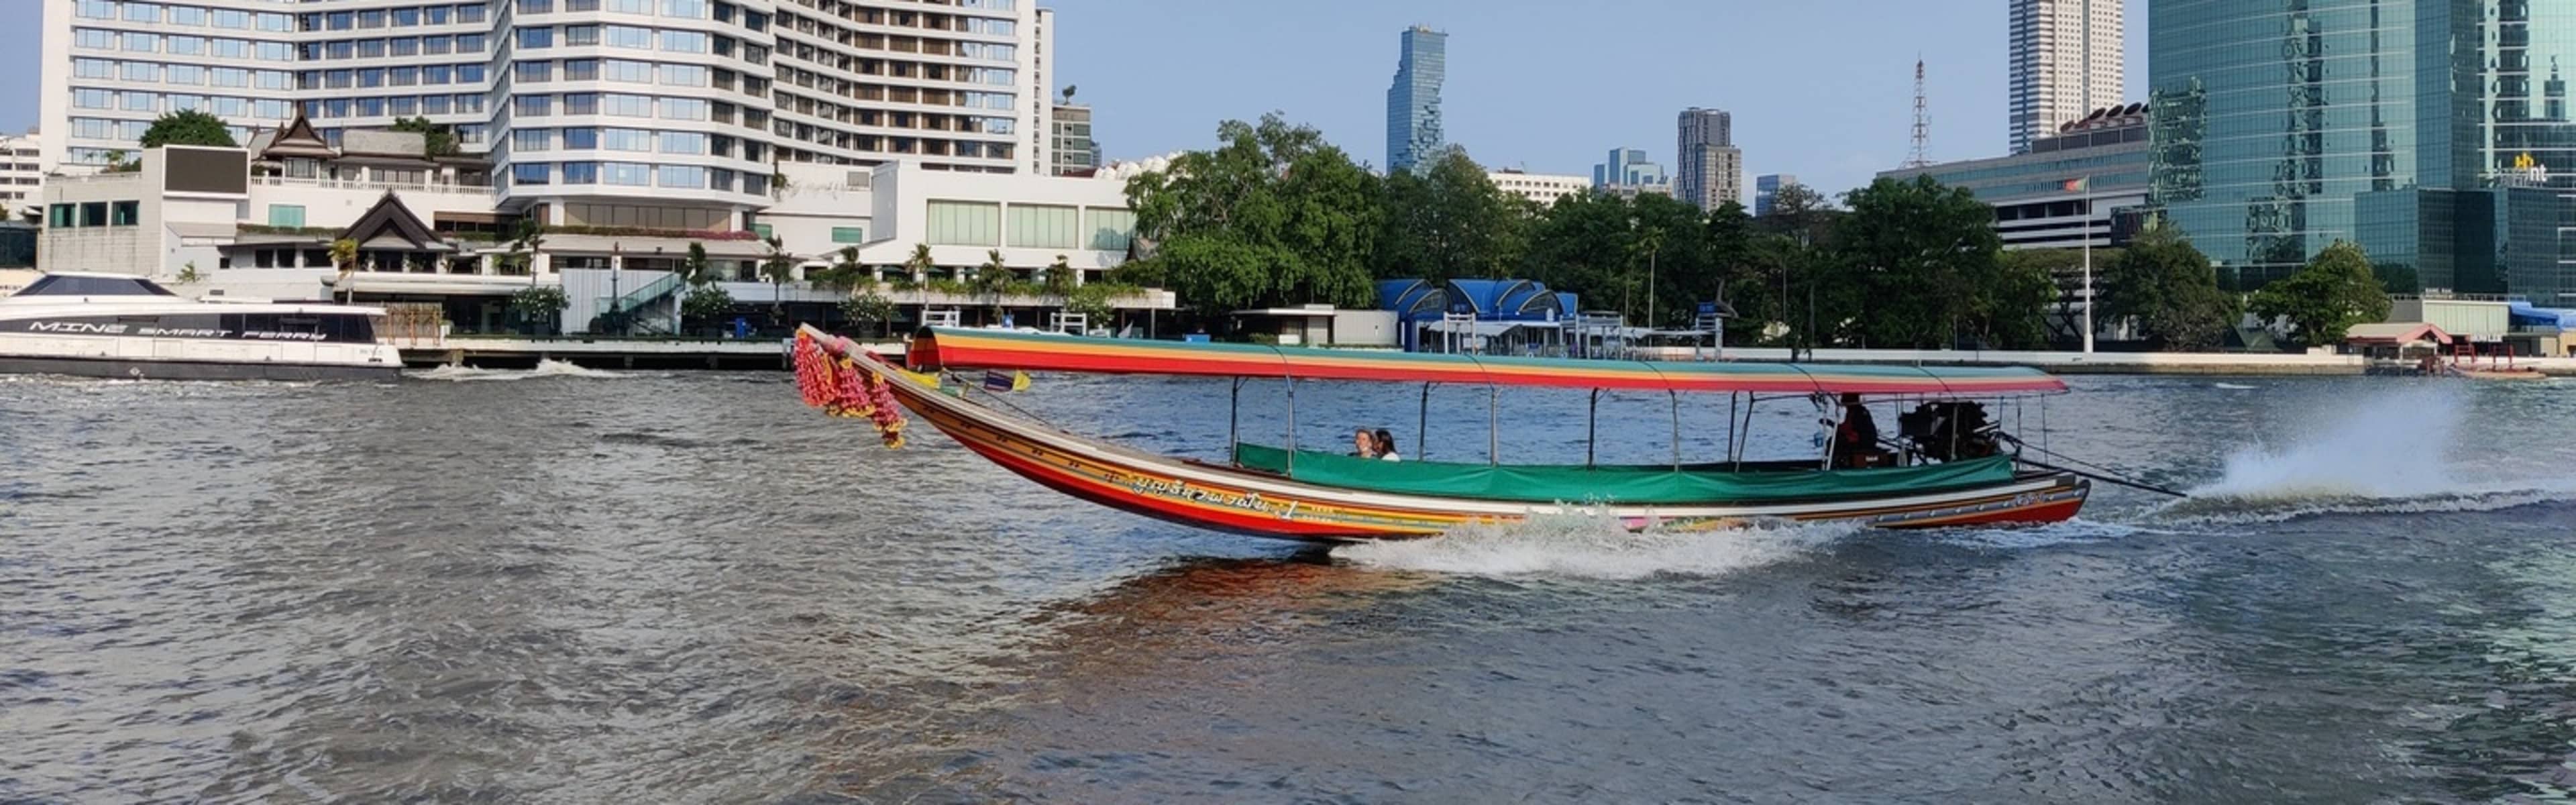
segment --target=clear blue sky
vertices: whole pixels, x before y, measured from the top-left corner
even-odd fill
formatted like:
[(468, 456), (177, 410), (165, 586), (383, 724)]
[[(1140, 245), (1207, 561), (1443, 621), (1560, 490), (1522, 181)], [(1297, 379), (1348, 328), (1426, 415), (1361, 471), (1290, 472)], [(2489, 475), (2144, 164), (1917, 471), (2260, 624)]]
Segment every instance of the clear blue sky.
[[(1277, 111), (1318, 128), (1361, 160), (1383, 164), (1384, 91), (1394, 71), (1399, 31), (1420, 22), (1450, 33), (1444, 109), (1447, 136), (1489, 166), (1584, 175), (1613, 146), (1643, 147), (1657, 161), (1672, 161), (1675, 113), (1693, 104), (1730, 110), (1748, 176), (1786, 171), (1829, 193), (1849, 189), (1906, 157), (1911, 118), (1912, 64), (1918, 53), (1928, 62), (1932, 155), (1937, 161), (2003, 154), (2005, 4), (1996, 0), (1606, 0), (1587, 4), (1541, 0), (1306, 0), (1290, 3), (1210, 2), (1203, 0), (1043, 0), (1058, 11), (1056, 86), (1079, 85), (1078, 99), (1096, 106), (1095, 134), (1111, 158), (1133, 158), (1210, 144), (1216, 121)], [(36, 119), (39, 0), (0, 0), (0, 130), (22, 131)], [(2127, 0), (2129, 99), (2142, 99), (2144, 87), (2144, 1)]]

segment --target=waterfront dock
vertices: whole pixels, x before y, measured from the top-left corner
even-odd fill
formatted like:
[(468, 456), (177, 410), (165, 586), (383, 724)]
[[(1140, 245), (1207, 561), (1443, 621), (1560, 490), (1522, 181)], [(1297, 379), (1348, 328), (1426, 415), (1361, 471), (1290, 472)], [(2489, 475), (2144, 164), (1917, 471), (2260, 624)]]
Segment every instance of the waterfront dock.
[[(2110, 374), (2226, 376), (2356, 376), (2366, 374), (2371, 364), (2361, 355), (2324, 354), (2122, 352), (1835, 349), (1820, 349), (1801, 353), (1799, 362), (1827, 364), (1842, 363), (1941, 366), (2030, 366), (2058, 374)], [(2525, 357), (2514, 359), (2509, 365), (2532, 368), (2552, 377), (2576, 377), (2576, 358)], [(1784, 362), (1792, 359), (1787, 348), (1729, 348), (1723, 351), (1726, 360)], [(1688, 348), (1650, 349), (1648, 357), (1666, 360), (1694, 360)], [(1697, 357), (1704, 360), (1708, 351), (1702, 349)]]

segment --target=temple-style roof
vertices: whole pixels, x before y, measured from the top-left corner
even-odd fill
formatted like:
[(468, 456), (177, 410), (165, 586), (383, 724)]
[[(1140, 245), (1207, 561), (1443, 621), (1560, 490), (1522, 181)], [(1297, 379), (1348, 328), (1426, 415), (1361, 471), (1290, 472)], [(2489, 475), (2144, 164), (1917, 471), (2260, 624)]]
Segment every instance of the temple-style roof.
[(386, 191), (374, 205), (354, 223), (340, 234), (341, 238), (357, 241), (363, 248), (380, 249), (451, 250), (451, 246), (403, 205), (393, 191)]
[(286, 157), (301, 157), (321, 159), (337, 158), (338, 152), (313, 127), (300, 110), (282, 129), (262, 132), (252, 138), (251, 151), (255, 160), (270, 160)]

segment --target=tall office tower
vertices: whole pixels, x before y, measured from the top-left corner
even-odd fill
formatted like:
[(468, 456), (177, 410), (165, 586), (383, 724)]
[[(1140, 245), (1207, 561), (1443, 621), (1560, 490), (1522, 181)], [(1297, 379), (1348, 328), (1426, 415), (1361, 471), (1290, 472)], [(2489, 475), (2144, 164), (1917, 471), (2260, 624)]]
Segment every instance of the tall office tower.
[(189, 4), (123, 0), (45, 0), (42, 120), (47, 166), (103, 164), (111, 151), (130, 150), (157, 114), (193, 108), (215, 114), (246, 141), (251, 127), (278, 128), (300, 115), (333, 145), (346, 130), (380, 128), (416, 115), (453, 128), (466, 156), (486, 159), (505, 209), (547, 205), (556, 223), (706, 228), (767, 202), (776, 161), (866, 165), (901, 159), (937, 171), (1029, 172), (1049, 135), (1040, 63), (1044, 33), (1034, 0), (961, 0), (952, 6), (893, 0), (778, 3), (756, 0), (483, 0), (429, 3), (364, 0), (323, 4), (209, 0)]
[(1755, 183), (1755, 200), (1752, 213), (1757, 217), (1771, 214), (1777, 195), (1781, 189), (1798, 184), (1796, 176), (1787, 174), (1768, 174), (1757, 177)]
[(1100, 167), (1101, 161), (1097, 144), (1092, 137), (1092, 108), (1086, 104), (1075, 104), (1065, 100), (1053, 104), (1051, 125), (1053, 132), (1051, 173), (1055, 175), (1090, 175)]
[(2568, 260), (2576, 187), (2576, 125), (2567, 112), (2564, 71), (2576, 68), (2576, 8), (2563, 3), (2459, 3), (2446, 0), (2153, 0), (2149, 3), (2151, 188), (2152, 203), (2217, 264), (2221, 283), (2248, 290), (2296, 272), (2306, 260), (2339, 239), (2357, 242), (2384, 276), (2414, 278), (2426, 289), (2524, 294), (2546, 306), (2576, 304), (2576, 260)]
[[(2009, 77), (2008, 136), (2012, 153), (2026, 153), (2031, 139), (2054, 135), (2059, 125), (2082, 118), (2093, 110), (2124, 102), (2123, 0), (2011, 0), (2009, 15)], [(2236, 20), (2212, 24), (2236, 26)]]
[(1741, 201), (1741, 153), (1731, 142), (1731, 114), (1722, 110), (1693, 107), (1680, 113), (1678, 121), (1677, 156), (1672, 182), (1672, 195), (1706, 210), (1713, 210), (1729, 201)]
[(1387, 94), (1387, 170), (1391, 171), (1426, 168), (1444, 144), (1440, 110), (1440, 90), (1445, 77), (1445, 34), (1420, 25), (1405, 30), (1400, 37), (1400, 61)]

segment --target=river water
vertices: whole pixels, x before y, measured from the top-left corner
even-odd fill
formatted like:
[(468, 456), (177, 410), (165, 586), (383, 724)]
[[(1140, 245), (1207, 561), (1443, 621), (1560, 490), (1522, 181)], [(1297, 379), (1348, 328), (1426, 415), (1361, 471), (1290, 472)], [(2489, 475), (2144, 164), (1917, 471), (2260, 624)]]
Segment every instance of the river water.
[[(2074, 378), (2076, 392), (2003, 417), (2056, 449), (2204, 495), (2181, 505), (2105, 488), (2078, 522), (2042, 528), (1883, 533), (1819, 526), (1638, 537), (1577, 517), (1411, 543), (1319, 549), (1193, 531), (1081, 504), (1004, 473), (924, 430), (905, 451), (881, 450), (866, 425), (802, 409), (787, 374), (604, 373), (549, 366), (535, 372), (440, 371), (383, 384), (201, 384), (0, 378), (0, 801), (1417, 801), (2337, 801), (2555, 799), (2576, 789), (2576, 385), (2344, 379)], [(1206, 381), (1044, 377), (1015, 401), (1072, 428), (1163, 451), (1220, 456), (1228, 427), (1225, 385)], [(1425, 435), (1413, 386), (1301, 386), (1299, 442), (1339, 447), (1352, 424), (1390, 427), (1440, 460), (1484, 457), (1490, 403), (1479, 389), (1439, 389)], [(1515, 461), (1581, 461), (1583, 396), (1531, 392), (1499, 400), (1500, 448)], [(1669, 460), (1675, 415), (1662, 397), (1602, 403), (1602, 461)], [(1758, 412), (1756, 457), (1808, 452), (1814, 412), (1799, 401)], [(1243, 438), (1278, 442), (1287, 395), (1246, 388)], [(1714, 456), (1724, 408), (1695, 400), (1680, 423), (1687, 457)]]

